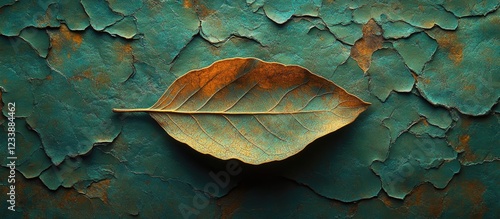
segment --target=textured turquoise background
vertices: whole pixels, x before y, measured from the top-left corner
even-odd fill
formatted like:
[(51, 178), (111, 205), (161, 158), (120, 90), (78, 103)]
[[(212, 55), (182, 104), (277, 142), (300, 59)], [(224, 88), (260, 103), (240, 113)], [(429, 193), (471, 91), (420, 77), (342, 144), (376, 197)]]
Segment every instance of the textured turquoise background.
[[(500, 13), (498, 0), (469, 1), (433, 0), (406, 1), (324, 0), (230, 0), (224, 1), (168, 0), (121, 1), (115, 0), (0, 0), (0, 78), (2, 115), (0, 136), (2, 167), (0, 171), (0, 211), (3, 218), (48, 218), (129, 217), (161, 218), (198, 217), (299, 217), (384, 218), (391, 217), (450, 218), (454, 217), (497, 218), (500, 214), (500, 116)], [(174, 80), (190, 70), (207, 66), (217, 60), (231, 57), (255, 57), (268, 61), (300, 65), (333, 81), (372, 105), (353, 123), (334, 133), (317, 140), (300, 153), (286, 160), (257, 166), (229, 163), (231, 171), (227, 172), (228, 162), (198, 153), (168, 136), (148, 114), (113, 114), (111, 108), (142, 108), (151, 106)], [(9, 102), (16, 102), (16, 212), (7, 211), (7, 115)]]

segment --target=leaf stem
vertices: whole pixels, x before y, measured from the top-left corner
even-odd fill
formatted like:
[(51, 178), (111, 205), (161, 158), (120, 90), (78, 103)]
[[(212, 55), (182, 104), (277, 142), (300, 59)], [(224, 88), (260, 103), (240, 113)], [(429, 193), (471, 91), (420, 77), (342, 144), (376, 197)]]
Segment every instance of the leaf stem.
[(143, 108), (129, 109), (119, 109), (115, 108), (114, 107), (113, 112), (118, 113), (134, 112), (147, 112), (151, 110), (152, 109), (147, 108)]

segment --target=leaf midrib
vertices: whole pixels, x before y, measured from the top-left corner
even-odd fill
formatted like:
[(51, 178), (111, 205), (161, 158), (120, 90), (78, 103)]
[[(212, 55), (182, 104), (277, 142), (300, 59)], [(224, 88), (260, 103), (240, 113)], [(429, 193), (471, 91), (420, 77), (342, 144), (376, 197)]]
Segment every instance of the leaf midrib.
[(332, 110), (310, 110), (304, 111), (282, 112), (242, 112), (220, 111), (194, 111), (172, 110), (158, 109), (146, 108), (139, 108), (135, 109), (113, 109), (114, 112), (140, 112), (157, 113), (161, 113), (184, 114), (207, 114), (230, 115), (275, 115), (296, 114), (309, 113), (313, 113), (332, 112)]

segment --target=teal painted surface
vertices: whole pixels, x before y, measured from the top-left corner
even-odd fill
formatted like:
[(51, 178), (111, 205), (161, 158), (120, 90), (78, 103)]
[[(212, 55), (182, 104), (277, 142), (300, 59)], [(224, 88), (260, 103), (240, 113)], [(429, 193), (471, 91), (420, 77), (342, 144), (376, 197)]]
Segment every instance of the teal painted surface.
[[(9, 218), (65, 217), (80, 218), (92, 215), (96, 217), (231, 217), (244, 218), (259, 215), (310, 217), (475, 217), (494, 218), (500, 215), (498, 180), (500, 176), (499, 127), (500, 68), (497, 61), (500, 57), (498, 1), (387, 1), (376, 3), (365, 1), (294, 1), (285, 5), (279, 1), (192, 1), (150, 0), (126, 2), (114, 1), (21, 0), (17, 1), (0, 1), (0, 79), (2, 110), (0, 138), (2, 166), (0, 170), (1, 214)], [(329, 79), (372, 105), (354, 123), (315, 141), (299, 154), (283, 161), (256, 166), (228, 162), (198, 153), (168, 136), (148, 115), (115, 115), (110, 110), (117, 107), (138, 108), (152, 105), (174, 80), (190, 70), (207, 66), (217, 60), (232, 57), (256, 57), (264, 60), (304, 66), (313, 72)], [(363, 37), (362, 28), (371, 18), (383, 29), (384, 44), (372, 54), (370, 67), (365, 74), (350, 55), (354, 44)], [(7, 211), (8, 176), (7, 143), (9, 102), (16, 102), (16, 212)]]

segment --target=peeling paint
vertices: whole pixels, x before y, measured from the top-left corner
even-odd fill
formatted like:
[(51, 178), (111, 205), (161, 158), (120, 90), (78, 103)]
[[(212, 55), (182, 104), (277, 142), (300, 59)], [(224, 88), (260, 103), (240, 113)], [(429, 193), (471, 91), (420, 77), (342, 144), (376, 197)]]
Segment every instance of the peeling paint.
[(496, 37), (496, 31), (500, 26), (498, 9), (497, 11), (484, 17), (474, 18), (461, 18), (458, 31), (451, 32), (435, 28), (427, 32), (432, 37), (438, 41), (438, 48), (433, 58), (424, 68), (417, 86), (425, 98), (434, 104), (443, 105), (449, 107), (457, 108), (460, 112), (470, 115), (483, 115), (489, 112), (493, 106), (497, 103), (500, 96), (500, 73), (500, 63), (493, 61), (494, 57), (499, 57), (500, 46)]
[[(500, 167), (498, 146), (500, 79), (498, 32), (500, 2), (491, 0), (477, 1), (399, 1), (304, 0), (284, 1), (250, 0), (226, 1), (189, 0), (177, 1), (151, 0), (136, 1), (66, 0), (1, 0), (0, 5), (0, 107), (0, 141), (7, 142), (8, 122), (7, 102), (16, 102), (16, 212), (6, 211), (8, 202), (2, 201), (0, 213), (10, 218), (147, 217), (229, 218), (274, 215), (280, 217), (396, 218), (494, 218), (500, 215), (498, 180)], [(114, 115), (110, 109), (120, 107), (131, 108), (153, 104), (172, 81), (190, 70), (205, 66), (217, 60), (232, 57), (256, 57), (264, 60), (303, 66), (345, 88), (351, 93), (373, 104), (356, 122), (314, 142), (300, 153), (288, 159), (259, 166), (241, 164), (243, 172), (226, 180), (222, 174), (228, 162), (197, 153), (166, 135), (156, 123), (146, 115)], [(8, 182), (2, 179), (0, 187), (1, 194), (9, 193)], [(8, 176), (9, 170), (4, 161), (0, 168), (0, 176)], [(7, 157), (7, 150), (0, 150), (2, 157)]]
[(459, 159), (462, 165), (470, 165), (497, 160), (500, 160), (500, 150), (497, 145), (500, 145), (500, 137), (498, 131), (497, 131), (500, 126), (500, 116), (497, 114), (479, 118), (473, 118), (469, 116), (460, 116), (458, 121), (446, 137), (455, 150), (460, 153), (459, 155)]
[(424, 33), (418, 33), (411, 36), (410, 38), (398, 40), (393, 43), (394, 47), (403, 58), (406, 64), (411, 70), (417, 74), (420, 74), (425, 64), (430, 61), (436, 50), (439, 42), (437, 43), (429, 37)]
[(378, 97), (381, 101), (385, 101), (392, 91), (401, 92), (410, 92), (412, 89), (415, 81), (411, 73), (404, 64), (403, 60), (394, 49), (383, 49), (375, 52), (371, 58), (371, 68), (366, 72), (370, 77), (370, 86), (369, 86), (371, 93)]

